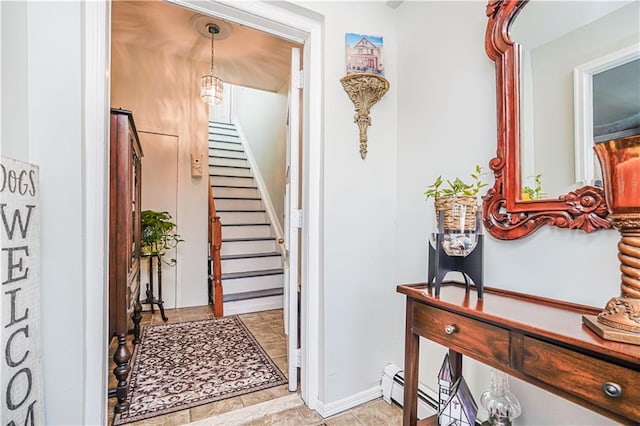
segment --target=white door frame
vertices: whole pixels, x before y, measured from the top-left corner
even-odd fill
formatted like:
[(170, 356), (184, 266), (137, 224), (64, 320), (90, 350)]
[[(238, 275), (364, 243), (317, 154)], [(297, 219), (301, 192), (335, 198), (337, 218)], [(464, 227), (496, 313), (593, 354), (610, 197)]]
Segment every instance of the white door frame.
[(287, 133), (285, 191), (284, 209), (285, 213), (284, 224), (284, 263), (285, 267), (284, 276), (284, 315), (285, 333), (287, 337), (287, 351), (289, 392), (297, 391), (298, 375), (298, 333), (300, 322), (298, 311), (299, 303), (298, 299), (299, 255), (299, 242), (300, 224), (297, 219), (299, 210), (300, 168), (300, 97), (301, 91), (300, 76), (301, 69), (300, 62), (300, 49), (294, 46), (291, 50), (291, 72), (289, 86), (287, 116)]
[(617, 67), (640, 58), (640, 46), (635, 44), (595, 59), (587, 63), (575, 67), (573, 72), (574, 96), (574, 137), (575, 159), (575, 174), (576, 182), (585, 185), (592, 185), (595, 177), (595, 156), (592, 148), (594, 144), (593, 139), (593, 76), (604, 71)]
[[(302, 397), (311, 410), (317, 407), (319, 395), (321, 342), (319, 333), (320, 315), (320, 295), (323, 241), (321, 232), (323, 220), (322, 207), (323, 168), (322, 111), (322, 85), (321, 20), (310, 18), (314, 13), (303, 15), (268, 2), (210, 1), (205, 3), (192, 0), (172, 0), (178, 5), (233, 21), (304, 44), (304, 85), (302, 126), (303, 172), (302, 182), (303, 196), (301, 327), (301, 383)], [(106, 387), (104, 383), (107, 367), (106, 341), (108, 317), (107, 298), (107, 272), (106, 259), (108, 235), (107, 189), (108, 185), (108, 140), (110, 45), (110, 2), (102, 2), (83, 2), (84, 14), (85, 42), (82, 60), (84, 72), (84, 159), (85, 217), (87, 228), (97, 230), (86, 235), (84, 252), (87, 260), (85, 299), (86, 313), (84, 368), (85, 398), (82, 406), (85, 424), (106, 424)]]

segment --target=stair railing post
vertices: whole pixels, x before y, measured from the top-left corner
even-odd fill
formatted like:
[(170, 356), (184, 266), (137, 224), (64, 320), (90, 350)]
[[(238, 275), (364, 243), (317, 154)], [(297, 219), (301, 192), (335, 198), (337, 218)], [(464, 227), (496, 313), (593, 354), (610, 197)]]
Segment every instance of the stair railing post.
[(213, 265), (212, 269), (213, 279), (213, 297), (214, 317), (223, 317), (223, 291), (221, 277), (222, 273), (221, 269), (221, 256), (222, 234), (222, 228), (220, 218), (216, 212), (215, 205), (211, 185), (209, 185), (209, 248)]

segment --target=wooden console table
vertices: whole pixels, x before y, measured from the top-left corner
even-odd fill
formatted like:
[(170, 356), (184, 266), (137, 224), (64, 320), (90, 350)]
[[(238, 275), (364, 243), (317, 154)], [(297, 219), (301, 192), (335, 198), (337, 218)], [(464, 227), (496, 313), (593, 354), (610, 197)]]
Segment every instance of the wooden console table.
[(474, 359), (622, 423), (640, 424), (640, 346), (603, 340), (581, 323), (583, 314), (596, 315), (601, 309), (486, 287), (483, 299), (478, 299), (475, 291), (466, 294), (463, 285), (450, 284), (441, 288), (440, 296), (436, 298), (425, 283), (398, 285), (397, 291), (407, 296), (406, 305), (404, 425), (433, 424), (433, 418), (417, 421), (417, 405), (419, 337), (423, 337), (448, 347), (454, 376), (461, 375), (463, 355)]

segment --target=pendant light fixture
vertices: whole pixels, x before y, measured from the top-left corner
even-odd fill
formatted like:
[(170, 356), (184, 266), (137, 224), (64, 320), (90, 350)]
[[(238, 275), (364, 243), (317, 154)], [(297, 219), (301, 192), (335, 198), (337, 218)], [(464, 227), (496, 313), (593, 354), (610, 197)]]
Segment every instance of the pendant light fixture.
[(223, 84), (221, 79), (214, 75), (214, 39), (216, 35), (220, 33), (220, 28), (214, 24), (208, 24), (206, 27), (207, 31), (211, 34), (211, 60), (209, 74), (202, 77), (201, 76), (200, 95), (201, 100), (211, 105), (221, 103), (223, 99)]

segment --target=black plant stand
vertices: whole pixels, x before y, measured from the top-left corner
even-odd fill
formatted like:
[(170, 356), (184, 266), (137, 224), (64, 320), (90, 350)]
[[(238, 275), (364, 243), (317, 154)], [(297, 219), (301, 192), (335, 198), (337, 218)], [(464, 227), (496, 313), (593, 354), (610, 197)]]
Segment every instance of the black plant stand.
[(462, 273), (464, 279), (467, 293), (470, 289), (470, 280), (474, 283), (478, 293), (478, 298), (483, 298), (483, 235), (477, 235), (477, 244), (473, 251), (466, 256), (449, 256), (444, 250), (442, 246), (445, 234), (438, 232), (435, 236), (435, 249), (429, 242), (428, 265), (428, 278), (427, 282), (429, 290), (435, 284), (435, 296), (439, 297), (442, 281), (448, 272), (458, 272)]
[[(146, 299), (140, 303), (149, 304), (151, 309), (151, 312), (154, 313), (154, 304), (158, 305), (163, 321), (168, 321), (164, 311), (164, 302), (162, 299), (162, 274), (161, 269), (162, 265), (161, 254), (154, 254), (144, 255), (141, 256), (149, 258), (149, 282), (146, 289)], [(153, 259), (156, 258), (157, 262), (158, 290), (158, 296), (156, 299), (153, 295)]]

